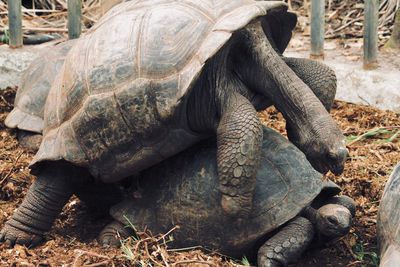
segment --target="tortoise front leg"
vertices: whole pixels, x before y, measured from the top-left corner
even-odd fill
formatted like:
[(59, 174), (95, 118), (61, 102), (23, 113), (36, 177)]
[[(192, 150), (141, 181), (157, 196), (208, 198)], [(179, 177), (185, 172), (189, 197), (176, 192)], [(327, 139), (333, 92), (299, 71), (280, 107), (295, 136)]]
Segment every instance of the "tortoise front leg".
[(80, 173), (81, 169), (76, 167), (68, 167), (68, 164), (60, 164), (52, 163), (51, 165), (43, 168), (29, 189), (22, 203), (14, 213), (10, 219), (6, 222), (0, 233), (0, 242), (4, 242), (9, 246), (13, 246), (16, 244), (24, 245), (28, 247), (37, 245), (43, 239), (43, 234), (50, 229), (55, 219), (72, 194), (72, 184), (79, 178), (84, 179)]
[(324, 106), (327, 111), (329, 112), (333, 104), (336, 93), (337, 87), (337, 79), (334, 71), (329, 67), (321, 62), (303, 58), (299, 58), (283, 57), (284, 62), (288, 65), (301, 80), (312, 90), (315, 95), (321, 102)]
[(286, 266), (290, 263), (292, 263), (298, 259), (301, 255), (310, 245), (315, 233), (313, 224), (307, 219), (303, 217), (297, 217), (286, 225), (280, 231), (265, 242), (259, 249), (257, 259), (259, 267), (271, 267)]
[[(308, 86), (323, 105), (329, 113), (334, 102), (335, 97), (337, 89), (337, 79), (334, 71), (329, 67), (321, 62), (303, 58), (282, 57), (283, 60), (306, 85)], [(263, 99), (263, 101), (258, 108), (258, 110), (262, 110), (274, 104), (273, 103), (272, 99)], [(271, 86), (277, 86), (275, 83)]]
[[(320, 62), (312, 60), (300, 58), (288, 58), (284, 57), (283, 60), (295, 73), (306, 85), (308, 85), (315, 95), (321, 102), (327, 111), (329, 112), (334, 102), (334, 98), (336, 94), (337, 85), (337, 81), (336, 76), (333, 70), (326, 65)], [(287, 122), (286, 127), (287, 132), (289, 140), (296, 140), (296, 134), (295, 127), (289, 122)], [(317, 167), (317, 169), (321, 170), (321, 167), (316, 166), (320, 163), (314, 162), (314, 167)], [(343, 151), (343, 153), (347, 153), (347, 151)]]
[(218, 150), (217, 154), (218, 172), (220, 183), (220, 190), (222, 194), (221, 204), (223, 209), (228, 215), (242, 217), (246, 217), (249, 213), (252, 207), (253, 191), (255, 187), (256, 176), (256, 172), (260, 159), (262, 142), (263, 136), (261, 124), (255, 109), (247, 99), (238, 93), (235, 93), (228, 99), (217, 130), (217, 144)]

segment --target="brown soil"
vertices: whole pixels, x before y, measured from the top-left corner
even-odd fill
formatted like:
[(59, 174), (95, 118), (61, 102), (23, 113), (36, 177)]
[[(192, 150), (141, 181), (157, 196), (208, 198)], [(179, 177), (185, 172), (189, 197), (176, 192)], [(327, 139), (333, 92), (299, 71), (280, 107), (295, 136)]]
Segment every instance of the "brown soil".
[[(389, 111), (383, 111), (369, 107), (340, 102), (336, 102), (332, 113), (340, 125), (349, 142), (348, 146), (350, 154), (344, 174), (338, 177), (328, 176), (342, 186), (343, 193), (354, 198), (359, 205), (356, 218), (350, 234), (326, 248), (308, 252), (303, 260), (297, 266), (376, 266), (376, 251), (375, 228), (377, 209), (384, 184), (395, 164), (400, 161), (399, 139), (394, 135), (400, 128), (400, 115)], [(99, 246), (95, 240), (97, 233), (109, 221), (89, 213), (85, 206), (74, 198), (66, 206), (42, 245), (34, 249), (27, 249), (20, 246), (10, 249), (0, 244), (0, 266), (132, 266), (132, 261), (123, 256), (123, 249), (106, 249)], [(15, 137), (15, 132), (6, 128), (3, 123), (7, 114), (12, 108), (15, 89), (0, 90), (0, 228), (20, 203), (33, 178), (29, 173), (27, 166), (33, 154), (19, 147)], [(125, 248), (131, 250), (138, 266), (149, 263), (153, 266), (175, 265), (180, 266), (235, 266), (242, 261), (234, 262), (215, 253), (208, 253), (197, 250), (186, 252), (168, 251), (164, 243), (165, 236), (151, 237), (143, 234), (141, 242), (125, 242)], [(271, 108), (259, 114), (266, 124), (284, 133), (284, 122), (281, 115)]]

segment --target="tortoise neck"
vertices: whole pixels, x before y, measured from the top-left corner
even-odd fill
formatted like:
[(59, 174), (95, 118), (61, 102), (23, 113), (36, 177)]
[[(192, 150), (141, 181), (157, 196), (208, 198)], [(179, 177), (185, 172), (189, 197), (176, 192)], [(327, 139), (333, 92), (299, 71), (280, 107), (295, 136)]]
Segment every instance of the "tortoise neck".
[(285, 63), (282, 59), (282, 55), (276, 52), (276, 47), (272, 44), (265, 34), (260, 21), (255, 21), (242, 30), (240, 33), (244, 41), (244, 44), (249, 54), (248, 59), (248, 63), (250, 70), (247, 72), (250, 80), (253, 82), (254, 90), (272, 100), (274, 104), (283, 114), (286, 120), (297, 129), (301, 129), (306, 125), (314, 123), (313, 119), (329, 117), (329, 115), (318, 99), (311, 90)]
[(187, 99), (187, 114), (189, 127), (192, 131), (199, 132), (214, 132), (217, 128), (221, 115), (229, 104), (229, 97), (235, 93), (239, 93), (249, 99), (252, 96), (248, 96), (248, 91), (243, 85), (238, 77), (232, 69), (232, 63), (230, 57), (230, 43), (228, 43), (210, 60), (206, 64), (204, 68)]
[(302, 210), (301, 215), (302, 216), (306, 218), (310, 221), (315, 225), (317, 222), (317, 215), (318, 211), (314, 208), (310, 206), (307, 206)]

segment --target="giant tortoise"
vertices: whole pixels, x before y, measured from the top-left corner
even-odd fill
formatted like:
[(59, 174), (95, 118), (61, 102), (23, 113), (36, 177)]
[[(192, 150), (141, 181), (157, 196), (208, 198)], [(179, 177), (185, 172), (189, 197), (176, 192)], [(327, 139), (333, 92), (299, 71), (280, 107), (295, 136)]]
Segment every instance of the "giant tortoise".
[(75, 41), (71, 40), (46, 48), (29, 66), (24, 73), (22, 79), (22, 83), (17, 92), (14, 104), (14, 108), (8, 115), (5, 121), (5, 125), (10, 128), (16, 128), (18, 132), (18, 139), (22, 146), (37, 151), (41, 141), (41, 136), (44, 125), (44, 108), (47, 97), (52, 84), (64, 63), (66, 55)]
[(400, 214), (399, 210), (400, 204), (400, 162), (394, 169), (385, 187), (381, 201), (379, 206), (377, 224), (377, 231), (378, 243), (380, 250), (381, 263), (380, 264), (381, 267), (397, 267), (400, 263)]
[(302, 152), (277, 132), (265, 127), (261, 156), (262, 164), (258, 170), (253, 202), (253, 208), (248, 220), (242, 226), (237, 226), (226, 216), (218, 203), (219, 197), (215, 141), (202, 143), (142, 172), (139, 178), (139, 193), (130, 194), (130, 198), (112, 208), (110, 213), (116, 220), (106, 226), (99, 238), (103, 245), (118, 245), (121, 237), (126, 237), (130, 229), (124, 226), (131, 224), (138, 230), (148, 229), (152, 234), (166, 233), (176, 225), (181, 226), (173, 232), (174, 242), (168, 246), (181, 247), (203, 246), (233, 257), (252, 256), (252, 252), (261, 246), (258, 252), (258, 266), (281, 266), (295, 261), (312, 242), (324, 242), (345, 235), (349, 230), (355, 211), (354, 201), (345, 196), (335, 196), (340, 192), (340, 188), (329, 180), (323, 180), (322, 175), (313, 169)]
[(266, 36), (271, 36), (280, 17), (288, 13), (284, 2), (243, 0), (231, 1), (159, 0), (128, 1), (114, 7), (84, 36), (76, 41), (67, 56), (62, 69), (54, 82), (45, 105), (43, 141), (30, 166), (37, 178), (30, 188), (23, 202), (2, 229), (0, 238), (10, 244), (18, 243), (26, 245), (36, 244), (51, 226), (53, 221), (72, 193), (72, 187), (91, 182), (93, 178), (105, 182), (115, 182), (149, 167), (212, 135), (217, 135), (219, 186), (223, 210), (239, 224), (246, 219), (251, 210), (256, 171), (260, 161), (262, 130), (256, 109), (271, 101), (283, 114), (287, 121), (290, 139), (303, 151), (316, 169), (322, 172), (330, 170), (337, 174), (342, 172), (347, 154), (342, 133), (323, 105), (308, 86), (287, 66)]

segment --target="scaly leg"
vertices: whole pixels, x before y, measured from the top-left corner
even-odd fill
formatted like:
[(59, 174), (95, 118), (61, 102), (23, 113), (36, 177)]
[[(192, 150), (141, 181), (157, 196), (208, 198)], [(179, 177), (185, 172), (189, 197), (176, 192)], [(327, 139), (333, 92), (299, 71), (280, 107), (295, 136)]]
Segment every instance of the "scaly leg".
[(301, 255), (309, 246), (314, 236), (314, 227), (310, 221), (303, 217), (297, 217), (281, 229), (278, 233), (267, 240), (259, 250), (257, 259), (259, 267), (272, 267), (285, 266), (297, 260)]
[(283, 60), (295, 73), (313, 92), (322, 103), (327, 111), (329, 112), (333, 104), (336, 93), (337, 85), (337, 81), (336, 76), (333, 70), (326, 65), (320, 62), (308, 59), (298, 58), (284, 57)]
[(217, 131), (217, 143), (218, 151), (217, 155), (218, 171), (220, 182), (220, 190), (222, 193), (222, 198), (221, 203), (224, 210), (227, 214), (241, 218), (245, 218), (249, 213), (252, 207), (253, 192), (255, 185), (256, 172), (260, 159), (263, 134), (261, 125), (255, 109), (247, 99), (238, 93), (234, 93), (229, 99), (219, 124)]
[(135, 234), (133, 229), (126, 226), (121, 223), (116, 221), (112, 221), (112, 222), (105, 226), (98, 236), (98, 242), (103, 246), (110, 247), (108, 246), (114, 247), (118, 247), (121, 245), (120, 241), (121, 239), (125, 239)]
[[(42, 171), (38, 174), (37, 178), (30, 187), (22, 203), (7, 222), (5, 224), (0, 233), (0, 242), (4, 242), (9, 246), (13, 246), (16, 244), (24, 245), (28, 247), (37, 245), (43, 239), (43, 234), (49, 230), (61, 210), (72, 194), (72, 185), (76, 182), (83, 182), (85, 178), (89, 179), (89, 175), (81, 168), (75, 167), (66, 163), (52, 163), (48, 166), (44, 166)], [(82, 173), (86, 173), (83, 177)]]

